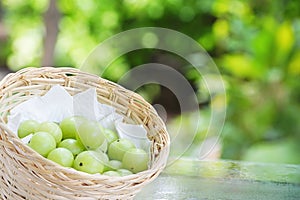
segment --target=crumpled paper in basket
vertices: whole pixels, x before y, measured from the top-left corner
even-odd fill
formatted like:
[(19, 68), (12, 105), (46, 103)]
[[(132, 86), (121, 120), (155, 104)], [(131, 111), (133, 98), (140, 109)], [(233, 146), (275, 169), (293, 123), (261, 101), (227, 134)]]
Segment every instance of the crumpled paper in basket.
[[(72, 96), (62, 87), (58, 85), (54, 85), (44, 96), (36, 96), (20, 104), (11, 110), (10, 114), (8, 117), (8, 121), (7, 125), (10, 130), (16, 134), (19, 126), (22, 121), (31, 119), (39, 122), (50, 121), (60, 123), (65, 117), (76, 116), (82, 116), (88, 119), (97, 121), (104, 127), (117, 131), (119, 137), (129, 139), (135, 144), (137, 148), (141, 148), (150, 153), (150, 145), (151, 143), (147, 137), (147, 132), (142, 125), (127, 124), (123, 122), (123, 116), (116, 113), (115, 108), (109, 105), (99, 103), (97, 100), (97, 94), (95, 88), (91, 88), (85, 91)], [(23, 143), (28, 143), (32, 135), (30, 135), (22, 139)]]

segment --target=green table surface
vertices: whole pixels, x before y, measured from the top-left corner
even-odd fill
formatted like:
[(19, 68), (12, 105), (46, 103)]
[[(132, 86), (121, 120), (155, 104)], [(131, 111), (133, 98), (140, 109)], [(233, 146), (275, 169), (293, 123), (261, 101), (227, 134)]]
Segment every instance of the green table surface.
[(256, 199), (277, 200), (294, 199), (300, 200), (300, 165), (278, 164), (256, 163), (229, 161), (222, 160), (218, 161), (204, 161), (188, 159), (180, 159), (168, 165), (160, 176), (144, 188), (134, 199), (148, 199), (187, 199), (191, 200), (200, 199)]

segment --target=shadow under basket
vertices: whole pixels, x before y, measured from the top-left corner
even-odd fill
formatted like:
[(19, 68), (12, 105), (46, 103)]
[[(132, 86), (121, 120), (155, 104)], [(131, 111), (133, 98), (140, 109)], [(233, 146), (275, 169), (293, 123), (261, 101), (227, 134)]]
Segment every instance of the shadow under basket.
[[(169, 149), (170, 140), (165, 125), (153, 107), (148, 103), (139, 95), (103, 78), (72, 68), (63, 68), (43, 67), (41, 68), (26, 68), (15, 73), (7, 75), (0, 83), (0, 184), (0, 195), (1, 199), (17, 200), (64, 199), (80, 200), (99, 199), (131, 199), (147, 184), (156, 178), (166, 165)], [(125, 122), (143, 125), (147, 131), (148, 137), (152, 142), (151, 149), (150, 169), (139, 173), (121, 177), (112, 177), (98, 174), (94, 175), (59, 166), (59, 165), (52, 162), (41, 156), (25, 144), (13, 133), (6, 127), (7, 117), (12, 109), (19, 104), (35, 96), (42, 96), (54, 85), (62, 85), (72, 96), (87, 89), (92, 87), (96, 89), (98, 102), (110, 105), (116, 108), (117, 113), (123, 115)]]

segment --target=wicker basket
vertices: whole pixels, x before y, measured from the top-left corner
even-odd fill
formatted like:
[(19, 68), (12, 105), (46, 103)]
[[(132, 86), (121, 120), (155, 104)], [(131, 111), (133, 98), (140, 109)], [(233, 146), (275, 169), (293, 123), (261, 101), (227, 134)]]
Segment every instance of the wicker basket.
[[(71, 68), (60, 68), (44, 67), (42, 68), (27, 68), (6, 76), (0, 83), (0, 174), (1, 178), (0, 185), (1, 191), (0, 198), (5, 199), (21, 200), (60, 199), (84, 200), (93, 199), (132, 199), (141, 189), (144, 186), (157, 177), (166, 165), (167, 158), (169, 151), (169, 137), (164, 124), (153, 107), (137, 94), (109, 81), (93, 75)], [(125, 121), (130, 123), (143, 124), (147, 131), (149, 139), (152, 141), (151, 150), (151, 160), (150, 169), (136, 174), (122, 177), (112, 177), (101, 175), (92, 175), (62, 167), (54, 163), (49, 161), (28, 147), (13, 133), (6, 127), (7, 117), (12, 108), (34, 96), (39, 95), (44, 95), (52, 86), (57, 84), (61, 85), (72, 95), (92, 87), (96, 88), (98, 101), (115, 107), (118, 113), (124, 116)]]

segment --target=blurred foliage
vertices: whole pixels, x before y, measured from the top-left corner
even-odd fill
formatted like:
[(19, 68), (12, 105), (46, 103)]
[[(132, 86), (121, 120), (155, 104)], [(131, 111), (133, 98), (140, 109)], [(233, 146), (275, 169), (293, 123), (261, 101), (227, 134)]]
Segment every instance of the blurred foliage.
[[(221, 136), (222, 150), (222, 158), (291, 163), (300, 163), (299, 155), (300, 149), (300, 83), (299, 79), (300, 71), (300, 4), (298, 0), (244, 0), (158, 0), (154, 1), (146, 0), (128, 0), (120, 1), (100, 0), (87, 0), (83, 2), (78, 0), (61, 0), (56, 2), (61, 15), (59, 26), (60, 29), (56, 45), (54, 62), (56, 66), (71, 66), (78, 67), (97, 44), (115, 34), (128, 29), (147, 26), (165, 27), (179, 31), (191, 37), (204, 47), (213, 58), (223, 75), (227, 91), (227, 119)], [(9, 36), (6, 41), (0, 41), (1, 47), (0, 58), (1, 64), (5, 61), (9, 68), (14, 71), (27, 66), (40, 66), (43, 53), (43, 39), (45, 35), (45, 28), (43, 22), (43, 14), (47, 9), (49, 1), (45, 0), (36, 1), (32, 0), (25, 1), (19, 0), (3, 0), (1, 15)], [(112, 64), (119, 67), (113, 67), (108, 70), (105, 76), (114, 81), (118, 80), (130, 67), (155, 61), (161, 61), (176, 67), (176, 59), (173, 55), (166, 56), (165, 52), (146, 50), (134, 52), (120, 58)], [(198, 92), (199, 101), (204, 101), (209, 97), (199, 75), (185, 63), (180, 63), (177, 67), (190, 81)], [(158, 86), (152, 85), (139, 90), (150, 101), (154, 101), (161, 91)], [(204, 140), (205, 128), (200, 127), (194, 141), (195, 148)], [(186, 117), (181, 121), (189, 128), (192, 118)], [(209, 107), (203, 107), (204, 113), (208, 113)], [(177, 119), (169, 124), (176, 123)]]

